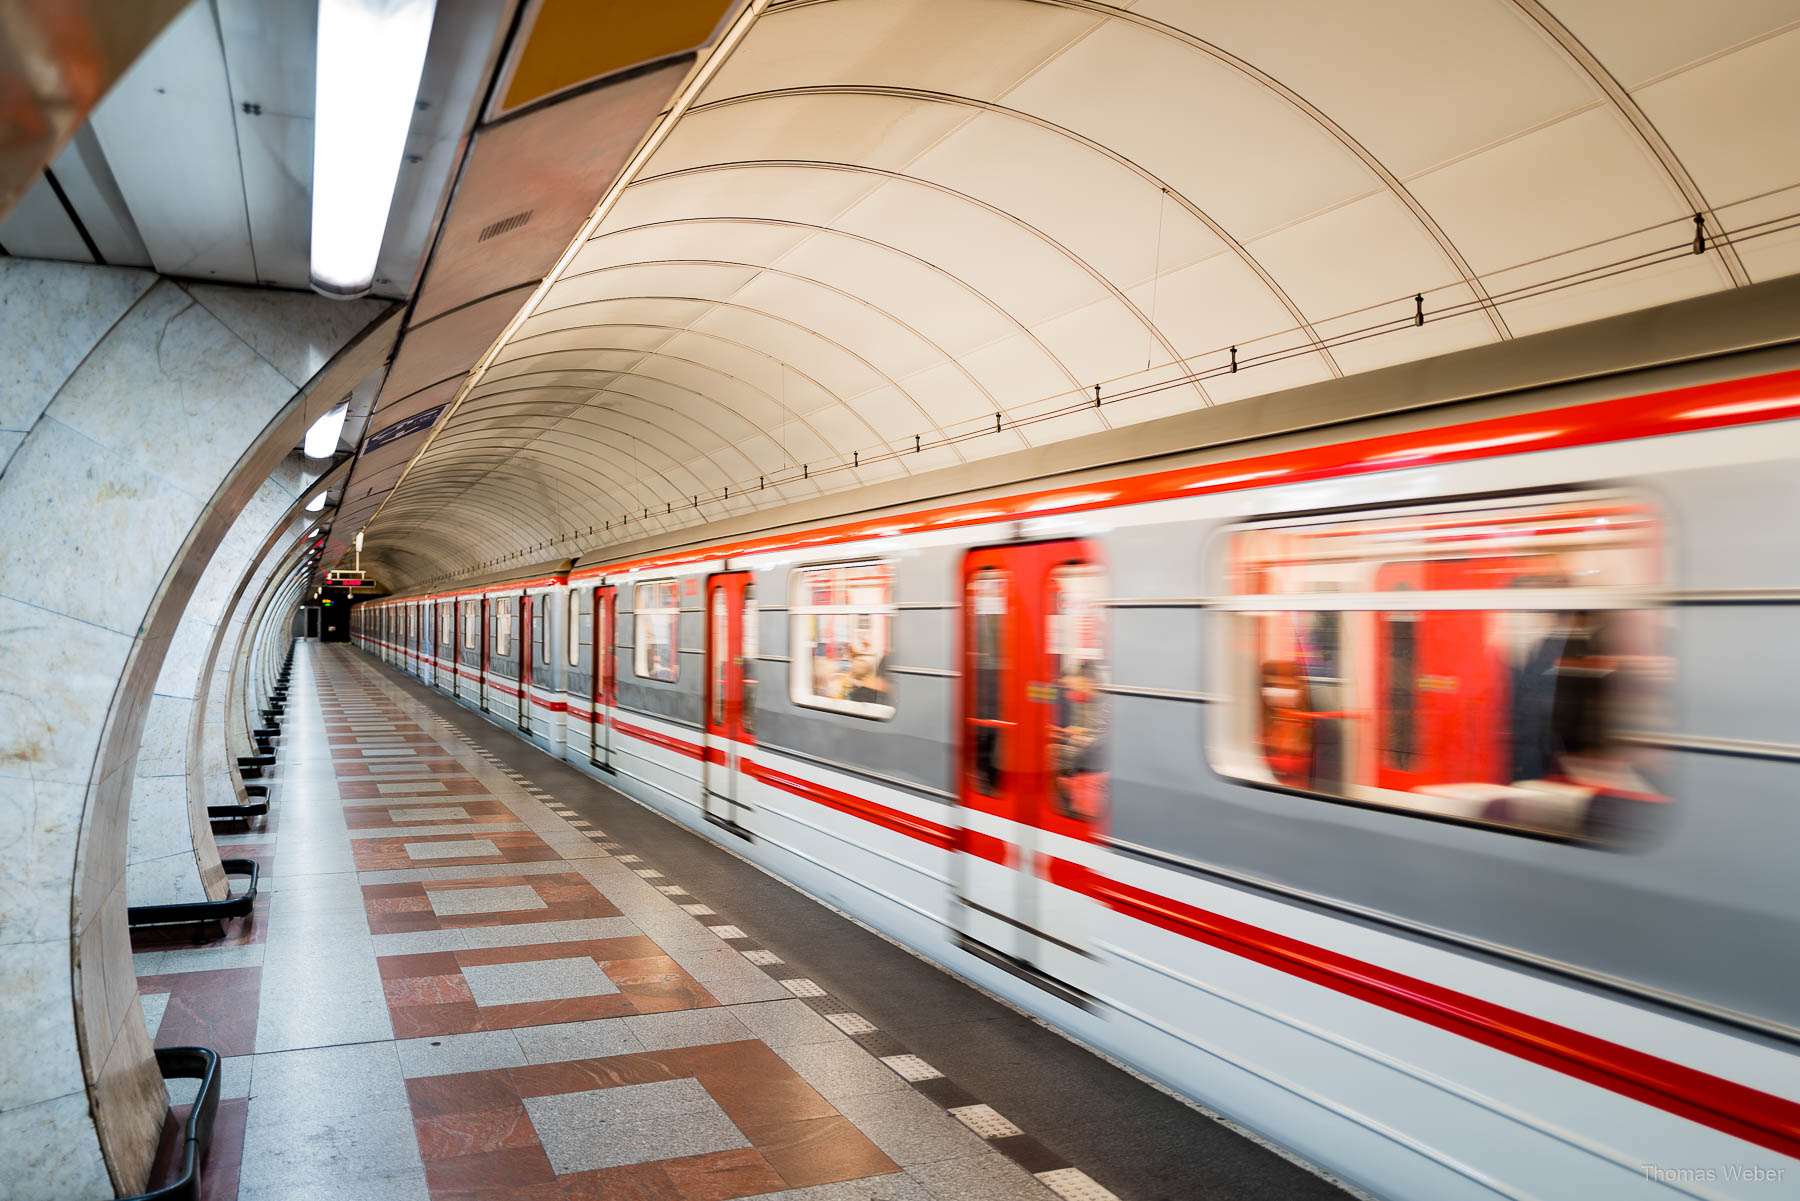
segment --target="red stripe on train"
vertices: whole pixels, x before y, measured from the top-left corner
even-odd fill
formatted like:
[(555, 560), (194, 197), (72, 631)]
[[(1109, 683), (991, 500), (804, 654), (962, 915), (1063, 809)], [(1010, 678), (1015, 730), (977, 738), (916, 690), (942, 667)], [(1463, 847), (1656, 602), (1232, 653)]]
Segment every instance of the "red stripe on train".
[(1481, 999), (1109, 879), (1087, 867), (1066, 860), (1047, 859), (1051, 882), (1088, 896), (1122, 914), (1522, 1058), (1785, 1155), (1800, 1159), (1800, 1104)]
[(946, 850), (955, 849), (957, 832), (950, 827), (798, 777), (745, 758), (741, 768), (751, 777), (787, 792)]

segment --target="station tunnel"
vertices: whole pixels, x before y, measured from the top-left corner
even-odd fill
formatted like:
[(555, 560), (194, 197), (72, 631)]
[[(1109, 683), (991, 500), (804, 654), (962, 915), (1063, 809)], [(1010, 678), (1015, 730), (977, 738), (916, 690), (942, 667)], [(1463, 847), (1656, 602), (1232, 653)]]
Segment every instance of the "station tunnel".
[(0, 1198), (445, 1201), (1199, 1201), (1277, 1198), (1776, 1198), (1800, 1181), (1800, 8), (1771, 0), (1369, 0), (659, 0), (0, 0)]

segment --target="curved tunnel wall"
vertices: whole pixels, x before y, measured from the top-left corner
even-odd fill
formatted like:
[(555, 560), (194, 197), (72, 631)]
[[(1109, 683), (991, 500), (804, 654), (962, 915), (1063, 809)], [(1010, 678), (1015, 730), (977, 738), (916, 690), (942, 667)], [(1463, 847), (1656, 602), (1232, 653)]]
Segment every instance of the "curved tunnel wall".
[[(192, 787), (204, 764), (190, 761), (197, 743), (192, 734), (197, 712), (203, 710), (212, 664), (206, 648), (216, 643), (232, 585), (246, 572), (273, 524), (286, 520), (307, 481), (301, 463), (291, 459), (261, 485), (213, 556), (183, 615), (150, 702), (132, 794), (127, 873), (127, 900), (136, 906), (221, 900), (229, 892), (205, 807), (206, 787)], [(224, 776), (227, 760), (221, 755), (215, 769)]]
[(174, 282), (146, 272), (0, 259), (0, 296), (8, 299), (0, 350), (14, 376), (0, 418), (5, 458), (0, 484), (0, 748), (0, 1083), (0, 1163), (44, 1195), (97, 1199), (143, 1187), (168, 1105), (136, 995), (125, 920), (127, 835), (138, 748), (155, 688), (188, 601), (230, 525), (313, 419), (382, 361), (391, 327), (376, 324), (390, 306)]

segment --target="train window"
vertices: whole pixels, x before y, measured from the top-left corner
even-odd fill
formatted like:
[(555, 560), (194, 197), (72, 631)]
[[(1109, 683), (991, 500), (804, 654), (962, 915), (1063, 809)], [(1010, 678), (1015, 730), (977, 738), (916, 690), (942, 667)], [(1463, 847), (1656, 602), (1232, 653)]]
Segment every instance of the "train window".
[(679, 674), (676, 639), (678, 630), (679, 603), (676, 580), (657, 580), (637, 584), (634, 595), (635, 625), (634, 669), (638, 677), (674, 683)]
[(1220, 703), (1209, 720), (1208, 757), (1225, 776), (1384, 807), (1565, 838), (1617, 843), (1638, 832), (1664, 808), (1640, 735), (1657, 727), (1669, 664), (1663, 653), (1665, 618), (1651, 591), (1662, 582), (1663, 528), (1659, 515), (1640, 497), (1616, 492), (1519, 498), (1237, 527), (1225, 536), (1226, 580), (1215, 644)]
[(474, 611), (472, 607), (465, 610), (464, 623), (464, 649), (475, 650), (477, 643), (478, 620)]
[(757, 629), (757, 613), (754, 580), (747, 580), (743, 589), (741, 641), (741, 681), (740, 722), (746, 735), (754, 735), (755, 724), (756, 670), (758, 652)]
[(968, 591), (973, 617), (973, 701), (971, 717), (974, 785), (985, 796), (1000, 796), (1005, 734), (1011, 723), (1006, 721), (1002, 692), (1006, 672), (1005, 639), (1008, 584), (1005, 572), (987, 567), (969, 578)]
[(571, 588), (567, 597), (567, 661), (570, 666), (579, 666), (582, 628), (581, 615), (581, 595), (579, 590)]
[(512, 618), (509, 602), (503, 600), (495, 602), (495, 624), (493, 654), (500, 657), (508, 657), (511, 652)]
[(447, 645), (453, 644), (455, 632), (453, 626), (453, 619), (450, 605), (440, 606), (440, 643)]
[(1055, 804), (1064, 815), (1092, 821), (1103, 813), (1106, 780), (1109, 713), (1105, 691), (1104, 578), (1101, 567), (1090, 563), (1067, 563), (1052, 569), (1049, 578), (1050, 617), (1047, 648), (1054, 677), (1052, 682), (1054, 710), (1050, 731)]
[(546, 633), (547, 608), (549, 600), (549, 595), (545, 594), (531, 604), (530, 631), (533, 660), (535, 664), (547, 666), (549, 661), (549, 648)]
[(895, 713), (889, 667), (893, 613), (893, 569), (891, 563), (877, 562), (796, 569), (791, 582), (792, 661), (790, 695), (794, 703), (883, 721)]

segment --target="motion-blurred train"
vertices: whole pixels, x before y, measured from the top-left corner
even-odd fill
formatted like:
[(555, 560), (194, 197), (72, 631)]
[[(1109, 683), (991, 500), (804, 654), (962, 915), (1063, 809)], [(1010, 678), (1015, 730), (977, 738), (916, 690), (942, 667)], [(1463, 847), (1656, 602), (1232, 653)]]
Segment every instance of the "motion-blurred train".
[(1089, 1043), (1372, 1192), (1409, 1198), (1800, 1195), (1800, 376), (1792, 357), (1743, 356), (1270, 434), (1213, 448), (616, 562), (599, 557), (451, 593), (379, 599), (353, 610), (354, 640), (605, 781)]

